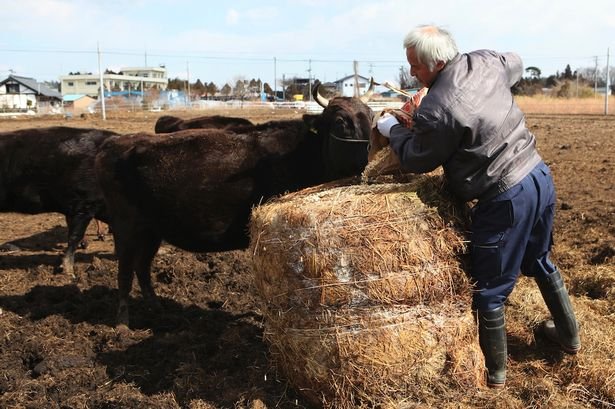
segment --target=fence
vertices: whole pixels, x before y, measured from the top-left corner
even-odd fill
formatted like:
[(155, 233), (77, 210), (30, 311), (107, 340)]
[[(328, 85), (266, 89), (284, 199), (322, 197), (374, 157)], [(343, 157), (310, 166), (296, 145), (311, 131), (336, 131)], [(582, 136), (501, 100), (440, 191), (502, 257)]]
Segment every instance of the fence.
[[(514, 98), (525, 114), (580, 114), (605, 115), (605, 96), (600, 96), (585, 98), (560, 98), (519, 96)], [(184, 106), (176, 106), (170, 110), (190, 110), (195, 111), (195, 115), (202, 115), (207, 113), (198, 114), (197, 111), (204, 111), (230, 109), (257, 109), (286, 111), (291, 110), (308, 113), (320, 113), (324, 109), (314, 101), (278, 102), (244, 101), (240, 100), (220, 101), (201, 100), (192, 102), (190, 107)], [(119, 104), (115, 99), (113, 103), (106, 104), (106, 112), (124, 112), (165, 111), (160, 106), (136, 104), (128, 101)], [(402, 102), (396, 101), (382, 101), (377, 100), (368, 102), (368, 106), (376, 113), (386, 108), (401, 108)], [(40, 105), (35, 113), (39, 115), (68, 114), (61, 107), (47, 106)], [(615, 114), (615, 96), (609, 96), (609, 115)], [(92, 112), (100, 113), (100, 103), (92, 107)], [(16, 116), (21, 114), (17, 112), (0, 114), (2, 116)], [(35, 112), (28, 112), (31, 116)]]

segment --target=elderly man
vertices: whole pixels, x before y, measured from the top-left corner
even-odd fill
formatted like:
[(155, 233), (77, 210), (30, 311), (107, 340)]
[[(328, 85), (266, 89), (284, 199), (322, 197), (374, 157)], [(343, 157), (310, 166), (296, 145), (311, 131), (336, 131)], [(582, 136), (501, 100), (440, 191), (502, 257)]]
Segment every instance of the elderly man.
[(504, 305), (521, 273), (535, 278), (552, 318), (542, 324), (545, 336), (560, 346), (563, 351), (574, 355), (580, 348), (578, 325), (561, 275), (549, 258), (555, 205), (555, 193), (551, 172), (535, 149), (535, 138), (525, 125), (524, 115), (514, 101), (510, 88), (521, 78), (523, 70), (521, 58), (515, 54), (481, 50), (463, 54), (458, 52), (455, 42), (449, 32), (436, 26), (419, 26), (406, 35), (404, 42), (410, 73), (430, 90), (413, 116), (414, 127), (403, 127), (393, 114), (384, 114), (377, 122), (378, 131), (390, 139), (390, 145), (407, 171), (418, 173), (430, 172), (442, 164), (450, 189), (465, 201), (478, 199), (472, 215), (471, 260), (471, 276), (474, 282), (473, 308), (477, 313), (480, 345), (484, 355), (487, 369), (487, 384), (491, 387), (503, 387), (506, 379), (507, 350)]

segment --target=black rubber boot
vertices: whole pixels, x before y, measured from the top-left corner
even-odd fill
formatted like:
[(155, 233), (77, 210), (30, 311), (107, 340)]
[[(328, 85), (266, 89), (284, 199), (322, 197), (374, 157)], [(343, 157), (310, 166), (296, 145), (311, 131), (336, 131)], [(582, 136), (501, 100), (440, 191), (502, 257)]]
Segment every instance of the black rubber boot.
[(487, 370), (487, 386), (494, 388), (500, 388), (504, 387), (506, 379), (507, 351), (507, 343), (505, 322), (504, 309), (504, 305), (494, 310), (488, 311), (478, 311), (479, 341), (481, 349), (485, 358), (485, 362)]
[(565, 352), (571, 354), (576, 354), (579, 350), (581, 346), (579, 335), (578, 325), (570, 300), (569, 296), (559, 271), (555, 271), (546, 279), (535, 279), (538, 285), (547, 307), (551, 314), (553, 319), (543, 322), (542, 327), (545, 336), (552, 341), (560, 345), (561, 349)]

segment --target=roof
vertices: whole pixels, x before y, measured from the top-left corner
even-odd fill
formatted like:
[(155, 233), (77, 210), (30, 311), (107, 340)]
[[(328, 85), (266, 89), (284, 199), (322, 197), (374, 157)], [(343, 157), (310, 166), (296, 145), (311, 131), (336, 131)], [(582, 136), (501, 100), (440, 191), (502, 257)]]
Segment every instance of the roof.
[(63, 96), (63, 100), (66, 102), (73, 102), (78, 100), (84, 97), (89, 97), (87, 98), (94, 99), (84, 94), (68, 94)]
[[(336, 84), (347, 80), (347, 79), (352, 78), (354, 77), (354, 73), (353, 75), (349, 75), (333, 82), (336, 83)], [(370, 79), (360, 75), (358, 75), (358, 78), (367, 81), (365, 82), (369, 82), (370, 80)]]
[(9, 75), (8, 78), (0, 82), (0, 86), (1, 85), (11, 80), (18, 82), (28, 88), (34, 91), (39, 95), (50, 97), (54, 97), (59, 99), (63, 99), (61, 93), (57, 91), (52, 89), (46, 85), (37, 81), (32, 78), (13, 75)]

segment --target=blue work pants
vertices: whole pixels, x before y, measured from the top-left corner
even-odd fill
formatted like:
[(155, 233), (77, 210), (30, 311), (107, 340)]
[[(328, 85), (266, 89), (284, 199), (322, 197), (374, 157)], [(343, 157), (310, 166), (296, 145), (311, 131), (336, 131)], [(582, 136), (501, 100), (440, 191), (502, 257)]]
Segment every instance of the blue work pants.
[(542, 162), (520, 182), (506, 191), (489, 200), (483, 202), (479, 201), (472, 213), (471, 263), (470, 274), (474, 282), (473, 309), (481, 311), (490, 311), (502, 306), (512, 291), (520, 273), (527, 276), (546, 279), (556, 268), (549, 259), (549, 253), (553, 242), (552, 233), (556, 196), (552, 176), (547, 165)]

